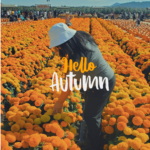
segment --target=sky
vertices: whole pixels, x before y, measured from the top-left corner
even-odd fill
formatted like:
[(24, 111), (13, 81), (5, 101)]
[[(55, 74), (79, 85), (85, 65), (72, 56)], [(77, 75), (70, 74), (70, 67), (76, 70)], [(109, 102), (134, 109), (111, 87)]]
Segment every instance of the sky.
[(6, 4), (14, 4), (20, 6), (18, 5), (32, 6), (30, 5), (41, 4), (51, 4), (51, 6), (59, 6), (63, 5), (70, 6), (110, 6), (115, 3), (119, 2), (120, 3), (125, 3), (135, 1), (137, 2), (150, 1), (150, 0), (142, 0), (144, 1), (140, 0), (50, 0), (50, 2), (47, 2), (47, 0), (1, 0), (1, 3)]

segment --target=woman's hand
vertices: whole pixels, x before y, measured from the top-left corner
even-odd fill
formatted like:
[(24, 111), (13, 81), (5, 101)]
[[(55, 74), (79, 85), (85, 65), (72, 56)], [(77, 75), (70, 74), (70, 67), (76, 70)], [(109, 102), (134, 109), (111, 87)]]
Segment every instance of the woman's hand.
[(56, 114), (60, 112), (63, 106), (63, 102), (57, 101), (54, 106), (52, 115)]

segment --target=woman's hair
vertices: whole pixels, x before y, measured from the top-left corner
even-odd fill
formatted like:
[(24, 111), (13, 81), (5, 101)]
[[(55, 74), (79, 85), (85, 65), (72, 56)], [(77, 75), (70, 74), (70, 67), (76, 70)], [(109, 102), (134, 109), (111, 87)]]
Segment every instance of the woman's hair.
[(90, 42), (89, 43), (96, 46), (97, 45), (95, 41), (91, 35), (83, 31), (77, 31), (76, 33), (71, 39), (64, 43), (56, 47), (59, 49), (59, 54), (61, 57), (65, 57), (68, 53), (68, 59), (73, 59), (71, 60), (75, 61), (77, 56), (84, 56), (86, 57), (88, 52), (94, 52), (91, 49), (86, 46), (86, 42)]

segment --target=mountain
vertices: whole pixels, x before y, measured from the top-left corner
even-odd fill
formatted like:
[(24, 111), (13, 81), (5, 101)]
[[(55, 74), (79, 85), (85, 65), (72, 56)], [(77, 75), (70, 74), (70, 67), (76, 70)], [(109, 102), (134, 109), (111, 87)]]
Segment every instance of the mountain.
[(138, 2), (136, 2), (132, 1), (134, 2), (122, 3), (116, 3), (110, 6), (111, 7), (124, 7), (137, 8), (146, 8), (150, 6), (150, 1)]
[(112, 5), (110, 6), (113, 7), (120, 5), (120, 3), (116, 3)]

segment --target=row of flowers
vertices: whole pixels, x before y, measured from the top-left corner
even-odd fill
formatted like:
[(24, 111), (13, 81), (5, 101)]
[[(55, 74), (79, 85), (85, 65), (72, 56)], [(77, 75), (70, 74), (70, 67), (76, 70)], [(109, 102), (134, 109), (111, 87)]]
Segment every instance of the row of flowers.
[(134, 21), (128, 20), (113, 20), (109, 21), (111, 22), (115, 25), (116, 25), (122, 29), (125, 30), (131, 34), (135, 36), (141, 37), (141, 38), (147, 42), (150, 42), (150, 28), (149, 24), (141, 23), (140, 26), (136, 26), (136, 23)]
[[(55, 24), (59, 22), (63, 22), (65, 20), (61, 19), (53, 19), (50, 23), (48, 20), (33, 22), (35, 21), (29, 22), (25, 22), (23, 25), (24, 26), (23, 30), (20, 30), (22, 27), (22, 24), (16, 24), (13, 26), (7, 27), (9, 26), (4, 26), (2, 27), (1, 54), (1, 90), (2, 94), (1, 99), (3, 100), (4, 98), (4, 104), (6, 104), (9, 97), (16, 97), (18, 92), (24, 92), (30, 88), (28, 87), (32, 85), (29, 79), (33, 76), (37, 75), (39, 71), (40, 71), (45, 67), (50, 65), (51, 60), (53, 57), (53, 49), (49, 50), (49, 39), (47, 35), (47, 33), (50, 27)], [(3, 104), (2, 107), (4, 107)], [(2, 110), (1, 113), (3, 113)]]
[(121, 29), (120, 29), (114, 25), (110, 22), (106, 21), (102, 19), (98, 19), (98, 20), (102, 25), (111, 35), (114, 40), (116, 40), (121, 47), (125, 53), (129, 54), (134, 61), (137, 67), (140, 68), (145, 75), (145, 77), (147, 81), (150, 85), (150, 77), (149, 73), (150, 67), (150, 45), (146, 42), (142, 40), (140, 40), (136, 38), (132, 35), (128, 33), (126, 33)]
[(150, 143), (146, 143), (149, 141), (150, 117), (150, 88), (145, 79), (140, 69), (136, 67), (132, 59), (126, 54), (123, 51), (116, 43), (116, 41), (112, 39), (110, 35), (100, 23), (97, 19), (92, 19), (91, 24), (91, 34), (94, 38), (100, 49), (105, 59), (110, 65), (113, 69), (115, 73), (116, 79), (116, 83), (112, 93), (110, 97), (109, 102), (105, 108), (104, 108), (102, 116), (103, 116), (102, 123), (102, 130), (105, 134), (104, 138), (108, 141), (108, 144), (104, 146), (104, 150), (146, 150), (150, 149)]
[[(52, 115), (53, 108), (55, 103), (56, 103), (61, 92), (52, 91), (49, 87), (52, 83), (52, 78), (53, 72), (57, 72), (58, 77), (62, 77), (65, 84), (65, 76), (63, 72), (63, 66), (64, 62), (60, 58), (57, 50), (53, 49), (48, 49), (49, 44), (48, 31), (50, 27), (58, 22), (62, 22), (65, 20), (57, 19), (51, 19), (51, 23), (49, 20), (44, 21), (32, 22), (24, 24), (24, 30), (21, 34), (19, 31), (21, 27), (20, 25), (10, 28), (4, 27), (2, 37), (2, 53), (4, 57), (2, 59), (2, 79), (1, 86), (2, 91), (1, 100), (2, 104), (1, 106), (1, 110), (3, 109), (6, 101), (11, 105), (5, 116), (6, 116), (7, 122), (2, 126), (1, 135), (2, 150), (8, 150), (14, 148), (34, 148), (36, 149), (41, 148), (44, 150), (54, 150), (52, 149), (65, 150), (69, 149), (72, 150), (81, 150), (75, 143), (77, 132), (77, 127), (82, 119), (81, 115), (83, 112), (82, 108), (82, 104), (84, 101), (81, 97), (80, 92), (74, 89), (70, 94), (64, 103), (61, 113), (57, 113), (56, 115)], [(90, 19), (79, 20), (75, 19), (76, 25), (77, 30), (83, 30), (88, 32), (89, 30)], [(15, 49), (15, 53), (9, 53), (10, 44)], [(25, 91), (21, 90), (22, 82), (25, 82), (24, 87)], [(10, 34), (15, 30), (16, 30), (16, 33), (12, 35)], [(36, 65), (35, 61), (40, 62)], [(25, 77), (23, 78), (27, 80), (22, 80), (21, 77)], [(80, 22), (85, 22), (85, 25)], [(22, 40), (17, 41), (18, 38)], [(7, 44), (8, 40), (10, 42)], [(52, 59), (47, 59), (50, 57)], [(38, 71), (35, 70), (38, 68)]]

